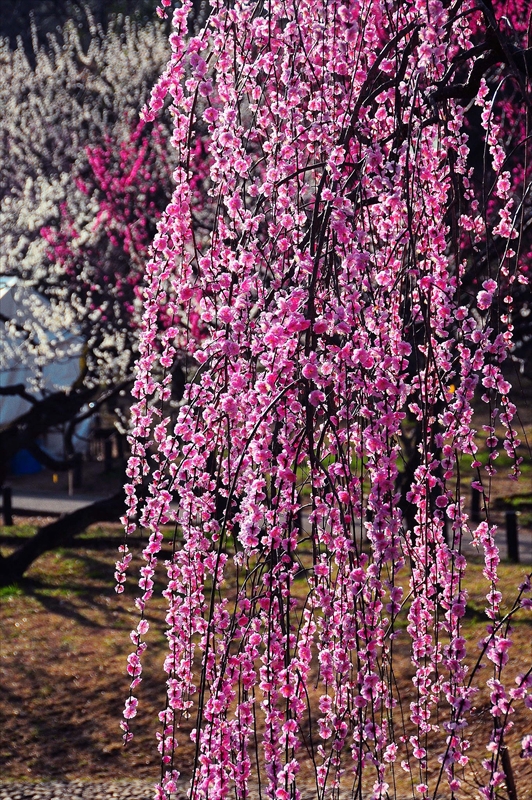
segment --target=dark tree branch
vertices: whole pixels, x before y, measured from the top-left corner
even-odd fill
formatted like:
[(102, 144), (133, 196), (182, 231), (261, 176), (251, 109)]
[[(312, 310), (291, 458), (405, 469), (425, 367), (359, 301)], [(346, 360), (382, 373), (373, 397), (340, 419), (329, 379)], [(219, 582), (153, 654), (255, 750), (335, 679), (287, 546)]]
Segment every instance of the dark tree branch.
[(105, 392), (93, 402), (88, 410), (76, 416), (72, 421), (73, 425), (75, 426), (93, 416), (101, 407), (105, 403), (127, 388), (132, 385), (133, 379), (131, 378), (127, 378), (114, 387)]
[(6, 464), (20, 449), (29, 449), (34, 446), (37, 439), (49, 429), (67, 422), (78, 413), (81, 408), (95, 393), (98, 389), (85, 389), (75, 391), (55, 393), (38, 402), (26, 413), (9, 424), (0, 431), (0, 457)]
[(500, 61), (500, 57), (492, 52), (490, 52), (485, 55), (474, 62), (473, 66), (465, 83), (453, 83), (445, 85), (440, 85), (438, 89), (432, 93), (431, 97), (434, 102), (440, 102), (444, 100), (453, 98), (457, 99), (470, 100), (475, 97), (478, 92), (482, 78), (490, 67)]
[(57, 472), (63, 472), (72, 468), (76, 463), (76, 458), (58, 459), (55, 458), (42, 449), (35, 441), (26, 447), (30, 453), (40, 464), (47, 468)]
[(91, 524), (107, 521), (116, 521), (124, 509), (124, 492), (121, 488), (117, 493), (106, 499), (97, 501), (62, 517), (39, 529), (35, 535), (7, 557), (0, 556), (0, 585), (9, 585), (21, 579), (28, 568), (36, 559), (44, 553), (66, 544), (85, 531)]
[(33, 338), (29, 338), (31, 334), (28, 330), (21, 325), (17, 323), (11, 318), (4, 315), (0, 313), (0, 322), (4, 323), (8, 323), (14, 327), (17, 332), (22, 333), (27, 337), (32, 345), (38, 346), (38, 342)]
[(39, 402), (36, 398), (27, 392), (23, 384), (17, 384), (10, 386), (0, 387), (0, 396), (18, 396), (27, 401), (33, 404)]
[(473, 58), (481, 52), (486, 53), (474, 62), (468, 77), (464, 83), (447, 83), (452, 71), (449, 71), (432, 95), (432, 101), (439, 102), (450, 98), (469, 100), (476, 96), (482, 79), (490, 67), (498, 63), (504, 63), (513, 68), (524, 96), (526, 95), (523, 77), (528, 79), (532, 74), (532, 48), (521, 49), (504, 34), (498, 23), (490, 0), (483, 2), (479, 0), (479, 4), (486, 20), (487, 26), (486, 41), (455, 57), (452, 68), (453, 72), (458, 61)]

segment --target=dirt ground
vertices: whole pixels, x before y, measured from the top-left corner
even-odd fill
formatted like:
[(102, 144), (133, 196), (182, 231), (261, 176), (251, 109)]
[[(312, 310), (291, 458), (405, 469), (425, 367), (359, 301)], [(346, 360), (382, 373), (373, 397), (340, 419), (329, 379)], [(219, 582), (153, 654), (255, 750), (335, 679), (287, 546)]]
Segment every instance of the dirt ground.
[[(64, 548), (38, 558), (21, 585), (0, 589), (0, 670), (2, 691), (0, 697), (0, 771), (3, 780), (145, 779), (157, 780), (160, 767), (156, 746), (157, 714), (164, 706), (164, 684), (162, 664), (166, 650), (163, 600), (153, 603), (151, 613), (151, 642), (145, 660), (144, 678), (139, 693), (139, 713), (134, 726), (135, 740), (124, 750), (119, 724), (128, 686), (125, 663), (130, 647), (129, 632), (137, 621), (133, 606), (134, 588), (117, 597), (114, 591), (114, 562), (122, 535), (120, 525), (91, 528), (75, 548)], [(523, 480), (517, 485), (508, 479), (504, 463), (492, 482), (491, 501), (496, 521), (502, 525), (508, 497), (532, 494), (532, 465), (528, 451), (524, 448)], [(508, 740), (520, 800), (532, 800), (532, 763), (520, 758), (519, 741), (525, 733), (532, 733), (532, 713), (514, 714), (514, 728)], [(523, 617), (516, 626), (510, 669), (511, 676), (528, 667), (532, 658), (532, 625), (529, 614), (528, 623)], [(6, 554), (14, 544), (13, 536), (27, 536), (48, 520), (16, 518), (13, 529), (0, 529), (0, 545)], [(482, 586), (480, 580), (471, 586), (473, 610), (468, 636), (480, 638), (484, 629)], [(507, 591), (518, 585), (529, 565), (502, 565), (501, 579)], [(194, 752), (191, 741), (179, 747), (179, 766), (186, 775), (192, 768)], [(521, 523), (523, 535), (532, 537), (532, 510), (524, 502)], [(406, 651), (396, 670), (406, 690), (409, 680), (410, 663)], [(526, 436), (532, 441), (532, 410), (528, 407), (523, 419)], [(472, 750), (472, 761), (478, 765), (486, 753)], [(488, 724), (479, 711), (478, 728)], [(480, 564), (473, 568), (473, 576), (481, 572)], [(156, 595), (163, 587), (156, 585)]]
[[(165, 653), (162, 601), (156, 601), (151, 611), (151, 644), (146, 658), (143, 684), (139, 690), (140, 711), (134, 727), (136, 737), (126, 750), (122, 746), (119, 723), (128, 685), (124, 662), (129, 651), (129, 631), (137, 623), (132, 607), (133, 590), (118, 597), (113, 590), (113, 568), (116, 551), (110, 539), (121, 540), (118, 526), (92, 529), (79, 548), (50, 553), (38, 560), (20, 587), (7, 587), (0, 592), (0, 605), (2, 694), (0, 700), (0, 759), (2, 779), (41, 781), (52, 780), (142, 778), (156, 780), (160, 770), (155, 738), (157, 712), (163, 707), (162, 661)], [(520, 800), (532, 799), (532, 764), (519, 758), (519, 740), (532, 729), (532, 714), (515, 714), (515, 727), (508, 741), (517, 783), (521, 787)], [(522, 618), (516, 626), (511, 675), (525, 669), (531, 654), (532, 623)], [(480, 638), (484, 624), (480, 619), (483, 602), (481, 581), (472, 585), (470, 636)], [(503, 565), (500, 572), (504, 590), (515, 587), (526, 570), (524, 566)], [(179, 765), (185, 774), (190, 771), (193, 760), (193, 745), (185, 741), (180, 747)], [(397, 673), (407, 692), (411, 667), (406, 648), (397, 665)], [(489, 724), (481, 712), (481, 701), (477, 727)], [(482, 565), (477, 565), (471, 574), (479, 579)], [(30, 527), (20, 527), (19, 534), (30, 533)], [(484, 755), (474, 752), (477, 766)]]
[[(2, 697), (0, 703), (0, 760), (3, 776), (36, 780), (121, 777), (153, 777), (157, 775), (158, 759), (155, 742), (156, 714), (163, 702), (159, 685), (150, 675), (160, 666), (164, 642), (161, 634), (147, 655), (142, 707), (139, 712), (139, 735), (126, 751), (122, 746), (119, 722), (128, 687), (125, 660), (130, 645), (129, 632), (136, 624), (130, 595), (117, 596), (113, 589), (113, 566), (117, 548), (107, 544), (106, 550), (91, 546), (49, 553), (37, 561), (20, 587), (2, 589), (0, 602)], [(120, 538), (119, 531), (106, 529), (103, 533)]]

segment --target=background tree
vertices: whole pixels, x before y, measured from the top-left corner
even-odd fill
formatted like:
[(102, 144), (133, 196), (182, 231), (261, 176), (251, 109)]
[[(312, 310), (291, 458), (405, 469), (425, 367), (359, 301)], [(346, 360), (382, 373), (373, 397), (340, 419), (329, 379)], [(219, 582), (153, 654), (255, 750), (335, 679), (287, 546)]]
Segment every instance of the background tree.
[[(20, 448), (27, 448), (42, 462), (57, 469), (68, 468), (72, 460), (54, 461), (39, 447), (38, 438), (55, 425), (68, 423), (70, 438), (77, 424), (131, 385), (133, 353), (140, 319), (136, 312), (135, 287), (144, 268), (145, 249), (155, 230), (155, 223), (170, 194), (173, 157), (168, 145), (170, 132), (161, 124), (138, 123), (138, 111), (168, 55), (168, 43), (160, 24), (139, 26), (127, 19), (111, 20), (106, 31), (89, 17), (90, 41), (85, 49), (75, 24), (67, 23), (59, 36), (50, 36), (47, 46), (39, 45), (34, 31), (34, 66), (21, 44), (13, 51), (5, 39), (0, 46), (2, 110), (0, 144), (0, 272), (18, 278), (25, 291), (30, 285), (48, 301), (22, 309), (16, 318), (1, 319), (7, 336), (18, 345), (17, 359), (37, 365), (32, 385), (1, 386), (2, 395), (17, 394), (27, 401), (27, 413), (0, 431), (0, 445), (4, 466)], [(56, 386), (43, 393), (38, 371), (56, 358), (55, 344), (66, 330), (85, 341), (85, 365), (75, 386)], [(21, 575), (16, 556), (1, 561), (1, 580), (11, 582)], [(119, 515), (123, 500), (119, 493), (114, 500), (114, 515)], [(28, 566), (33, 545), (28, 542), (23, 562)], [(8, 352), (0, 354), (0, 368), (5, 369)], [(71, 522), (65, 518), (61, 527), (67, 536)]]
[[(143, 615), (152, 593), (165, 522), (175, 524), (174, 551), (166, 561), (168, 614), (167, 704), (160, 714), (161, 798), (176, 790), (180, 731), (191, 717), (196, 751), (189, 797), (247, 797), (254, 780), (262, 797), (299, 798), (298, 775), (310, 761), (319, 798), (345, 790), (353, 797), (394, 797), (401, 773), (409, 774), (411, 797), (465, 797), (473, 783), (479, 797), (518, 796), (506, 745), (515, 706), (531, 707), (532, 664), (512, 683), (507, 680), (513, 615), (530, 608), (530, 574), (506, 600), (498, 590), (498, 554), (486, 498), (487, 520), (471, 528), (464, 505), (459, 468), (464, 457), (480, 469), (472, 418), (478, 393), (487, 407), (489, 449), (516, 455), (515, 408), (501, 366), (514, 346), (511, 313), (516, 292), (526, 283), (524, 202), (530, 187), (526, 168), (514, 184), (508, 176), (506, 115), (498, 115), (498, 83), (512, 79), (520, 86), (525, 131), (529, 114), (528, 51), (513, 42), (490, 4), (361, 0), (262, 4), (214, 2), (204, 29), (188, 37), (190, 2), (173, 10), (172, 58), (153, 92), (149, 120), (171, 96), (178, 164), (175, 190), (154, 242), (154, 257), (148, 266), (129, 467), (127, 532), (135, 531), (137, 515), (148, 535), (137, 603), (141, 616), (128, 666), (132, 681), (123, 719), (125, 741), (131, 739), (148, 624)], [(465, 637), (468, 566), (463, 547), (471, 538), (484, 558), (487, 624), (479, 648)], [(488, 724), (480, 733), (488, 752), (479, 777), (469, 763), (476, 694), (488, 685)], [(195, 362), (177, 418), (168, 410), (172, 366), (183, 349)], [(405, 496), (399, 488), (409, 413), (420, 433)], [(413, 679), (405, 696), (396, 669), (398, 647), (409, 650)], [(131, 553), (125, 545), (116, 569), (121, 592)], [(483, 126), (473, 133), (469, 104), (477, 106)], [(186, 320), (198, 313), (204, 334), (196, 337)], [(471, 152), (485, 153), (480, 181)], [(147, 499), (137, 496), (147, 473), (152, 476)], [(532, 755), (530, 735), (519, 746), (524, 758)], [(495, 435), (495, 419), (506, 429), (502, 444)], [(174, 324), (160, 328), (162, 311)], [(413, 509), (405, 519), (403, 500)]]
[(34, 22), (36, 35), (40, 44), (46, 45), (48, 34), (55, 35), (62, 30), (65, 24), (72, 21), (80, 28), (83, 39), (90, 38), (87, 22), (88, 15), (105, 30), (109, 22), (119, 14), (142, 24), (153, 20), (153, 4), (146, 0), (88, 0), (82, 2), (72, 2), (72, 0), (17, 0), (13, 3), (8, 0), (0, 0), (0, 36), (7, 39), (13, 50), (17, 45), (17, 40), (21, 41), (30, 60), (34, 58), (30, 20)]

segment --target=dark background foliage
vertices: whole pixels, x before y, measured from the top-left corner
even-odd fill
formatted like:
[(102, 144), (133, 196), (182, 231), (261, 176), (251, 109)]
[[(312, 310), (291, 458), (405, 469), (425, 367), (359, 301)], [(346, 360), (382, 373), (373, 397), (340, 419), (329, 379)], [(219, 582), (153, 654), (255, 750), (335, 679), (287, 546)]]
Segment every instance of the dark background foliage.
[(39, 42), (44, 44), (48, 33), (55, 33), (70, 19), (77, 20), (80, 28), (87, 28), (87, 15), (85, 9), (89, 11), (95, 22), (105, 29), (110, 18), (119, 14), (130, 17), (140, 22), (148, 21), (154, 17), (156, 4), (155, 0), (86, 0), (82, 4), (68, 0), (0, 0), (0, 36), (9, 39), (11, 46), (15, 48), (18, 36), (22, 39), (27, 52), (31, 55), (31, 20), (33, 19)]

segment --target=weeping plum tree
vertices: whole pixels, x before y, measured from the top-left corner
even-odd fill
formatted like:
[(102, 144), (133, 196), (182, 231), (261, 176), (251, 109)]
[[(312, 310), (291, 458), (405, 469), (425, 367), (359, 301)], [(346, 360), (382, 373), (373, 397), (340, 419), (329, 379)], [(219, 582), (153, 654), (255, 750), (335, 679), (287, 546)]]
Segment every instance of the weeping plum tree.
[[(132, 680), (122, 725), (126, 742), (131, 738), (149, 622), (145, 618), (167, 524), (176, 525), (171, 558), (165, 557), (167, 614), (166, 705), (159, 715), (162, 770), (158, 798), (173, 793), (180, 775), (180, 742), (190, 735), (195, 746), (190, 798), (298, 798), (311, 773), (316, 796), (445, 798), (519, 796), (507, 743), (514, 710), (532, 707), (532, 658), (511, 682), (512, 619), (532, 609), (530, 574), (508, 599), (499, 591), (498, 554), (485, 491), (486, 520), (472, 527), (466, 513), (459, 467), (467, 460), (479, 471), (477, 488), (486, 490), (499, 446), (511, 455), (519, 472), (515, 410), (501, 366), (513, 349), (515, 297), (526, 283), (526, 236), (529, 207), (529, 53), (490, 3), (382, 0), (212, 1), (202, 29), (190, 35), (191, 2), (185, 0), (173, 11), (172, 56), (151, 97), (147, 118), (152, 119), (170, 95), (178, 165), (172, 199), (159, 225), (145, 279), (143, 331), (137, 373), (125, 522), (128, 535), (140, 524), (147, 532), (137, 605), (141, 616), (127, 668)], [(470, 542), (482, 556), (486, 623), (479, 643), (466, 624)], [(472, 406), (478, 396), (485, 406), (491, 459), (487, 473), (481, 470)], [(191, 366), (178, 413), (169, 409), (172, 365), (183, 351)], [(116, 567), (117, 591), (122, 592), (132, 554), (125, 543)], [(417, 430), (406, 491), (402, 477), (413, 425)], [(525, 736), (513, 755), (532, 757), (532, 736)], [(511, 90), (520, 98), (512, 118), (503, 112)], [(515, 173), (515, 147), (520, 147), (525, 168)], [(469, 756), (473, 745), (484, 753), (476, 768)]]

